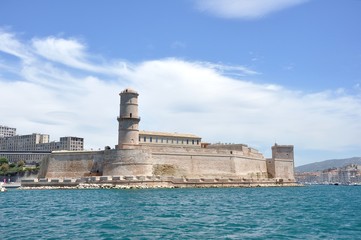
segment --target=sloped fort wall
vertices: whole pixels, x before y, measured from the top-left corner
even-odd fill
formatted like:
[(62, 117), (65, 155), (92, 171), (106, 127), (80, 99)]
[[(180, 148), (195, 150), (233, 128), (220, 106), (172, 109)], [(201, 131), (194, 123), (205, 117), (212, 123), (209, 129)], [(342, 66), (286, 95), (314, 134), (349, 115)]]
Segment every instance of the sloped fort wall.
[[(266, 160), (262, 154), (246, 153), (242, 151), (223, 149), (190, 148), (174, 147), (158, 147), (140, 146), (136, 148), (117, 150), (116, 149), (92, 152), (53, 152), (50, 157), (44, 161), (42, 169), (43, 173), (40, 177), (53, 178), (70, 178), (96, 175), (101, 176), (168, 176), (188, 178), (239, 178), (259, 180), (263, 179), (276, 178), (275, 174), (286, 181), (294, 181), (293, 172), (284, 171), (285, 163), (287, 169), (293, 169), (293, 162), (281, 161), (282, 167), (272, 168), (268, 168)], [(271, 159), (267, 161), (275, 161)]]

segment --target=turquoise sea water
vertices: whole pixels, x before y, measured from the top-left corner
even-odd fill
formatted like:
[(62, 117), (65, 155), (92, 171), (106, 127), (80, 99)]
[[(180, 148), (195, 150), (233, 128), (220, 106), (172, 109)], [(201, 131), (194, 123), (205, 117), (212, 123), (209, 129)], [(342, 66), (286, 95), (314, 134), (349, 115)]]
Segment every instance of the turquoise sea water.
[(119, 190), (10, 190), (5, 193), (0, 193), (0, 239), (361, 239), (361, 187), (349, 186), (313, 186), (311, 187), (265, 188), (186, 189)]

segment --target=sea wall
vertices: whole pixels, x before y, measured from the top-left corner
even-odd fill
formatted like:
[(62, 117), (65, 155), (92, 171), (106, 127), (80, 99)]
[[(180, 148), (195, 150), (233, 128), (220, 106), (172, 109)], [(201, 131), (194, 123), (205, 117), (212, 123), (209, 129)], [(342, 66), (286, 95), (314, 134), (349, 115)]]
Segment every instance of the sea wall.
[(89, 188), (120, 189), (143, 188), (182, 188), (187, 187), (206, 188), (229, 187), (267, 187), (290, 186), (302, 186), (292, 181), (280, 181), (276, 179), (253, 180), (253, 179), (209, 178), (193, 179), (184, 178), (144, 176), (111, 176), (113, 177), (106, 176), (94, 177), (72, 178), (58, 178), (26, 179), (21, 181), (21, 185), (22, 189), (80, 189)]
[[(267, 163), (263, 155), (256, 152), (248, 151), (241, 151), (217, 148), (212, 149), (202, 148), (139, 146), (129, 149), (113, 149), (101, 151), (77, 152), (53, 152), (48, 158), (44, 160), (40, 171), (39, 178), (73, 178), (89, 176), (153, 176), (183, 178), (194, 179), (211, 178), (252, 179), (257, 180), (268, 179)], [(278, 162), (277, 167), (280, 171), (289, 166)]]
[(63, 178), (67, 177), (71, 178), (78, 177), (93, 175), (101, 175), (102, 173), (103, 151), (91, 151), (73, 152), (66, 151), (62, 152), (54, 152), (44, 160), (40, 167), (39, 178)]
[(144, 146), (133, 149), (115, 150), (104, 151), (104, 160), (103, 175), (107, 176), (120, 175), (167, 176), (193, 178), (214, 177), (222, 178), (223, 177), (239, 177), (259, 179), (263, 178), (267, 178), (267, 172), (266, 161), (262, 155), (255, 155), (250, 156), (241, 151), (233, 151), (218, 149), (184, 148), (185, 147), (155, 147)]

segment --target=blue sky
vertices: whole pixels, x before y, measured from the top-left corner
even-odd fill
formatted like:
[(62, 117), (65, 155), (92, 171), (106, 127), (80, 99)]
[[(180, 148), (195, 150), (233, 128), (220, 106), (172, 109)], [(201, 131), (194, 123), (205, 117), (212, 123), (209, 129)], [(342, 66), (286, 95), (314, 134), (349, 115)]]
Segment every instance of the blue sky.
[(0, 92), (3, 97), (0, 106), (0, 124), (16, 127), (19, 134), (38, 132), (50, 134), (53, 141), (64, 135), (75, 135), (85, 138), (87, 148), (97, 149), (116, 144), (117, 134), (118, 94), (124, 87), (133, 87), (140, 92), (141, 129), (148, 130), (192, 133), (202, 136), (204, 141), (213, 142), (245, 143), (262, 151), (266, 156), (270, 156), (270, 146), (276, 142), (280, 144), (294, 144), (296, 152), (296, 165), (328, 159), (361, 156), (361, 39), (360, 16), (361, 0), (254, 0), (114, 1), (44, 1), (40, 0), (26, 1), (0, 1)]

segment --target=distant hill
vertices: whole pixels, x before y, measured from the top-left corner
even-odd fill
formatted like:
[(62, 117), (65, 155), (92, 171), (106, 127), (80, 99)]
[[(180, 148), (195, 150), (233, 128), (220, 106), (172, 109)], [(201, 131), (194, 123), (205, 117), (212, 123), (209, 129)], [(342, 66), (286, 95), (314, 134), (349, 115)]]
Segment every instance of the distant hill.
[(311, 172), (323, 170), (330, 168), (335, 168), (342, 167), (349, 164), (356, 164), (361, 165), (361, 157), (352, 157), (354, 158), (340, 159), (335, 159), (322, 161), (304, 165), (296, 167), (295, 170), (297, 172)]

